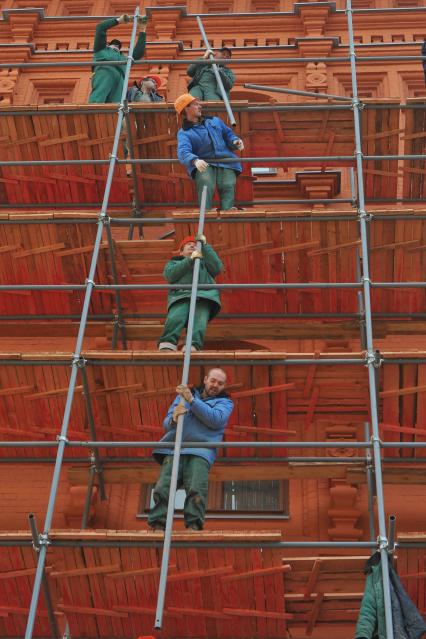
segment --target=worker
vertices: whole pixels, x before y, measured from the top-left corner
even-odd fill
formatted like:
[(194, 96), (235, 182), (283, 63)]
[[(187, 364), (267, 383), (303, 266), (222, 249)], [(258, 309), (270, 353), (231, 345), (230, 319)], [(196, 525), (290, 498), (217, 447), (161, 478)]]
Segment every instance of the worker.
[[(421, 54), (422, 56), (426, 56), (426, 37), (423, 42), (421, 50)], [(425, 77), (425, 84), (426, 82), (426, 58), (422, 60), (423, 65), (423, 69)]]
[(159, 102), (164, 101), (164, 98), (157, 92), (161, 85), (161, 78), (156, 75), (150, 75), (143, 78), (139, 83), (135, 81), (132, 87), (127, 91), (127, 100), (130, 102)]
[[(201, 196), (204, 186), (207, 186), (206, 211), (211, 209), (216, 186), (220, 200), (220, 209), (225, 210), (234, 209), (236, 178), (243, 170), (233, 149), (241, 151), (245, 148), (243, 142), (219, 117), (203, 117), (201, 102), (190, 94), (183, 94), (177, 98), (174, 104), (176, 112), (183, 117), (182, 125), (177, 134), (178, 147), (177, 152), (179, 161), (186, 169), (188, 173), (195, 181), (199, 204), (201, 204)], [(231, 162), (224, 162), (223, 158), (236, 158)]]
[[(214, 284), (216, 278), (223, 269), (223, 264), (213, 248), (208, 244), (205, 235), (185, 237), (179, 245), (179, 255), (172, 258), (166, 265), (163, 272), (165, 279), (171, 284), (192, 284), (194, 263), (196, 259), (200, 259), (199, 284)], [(170, 289), (168, 295), (168, 314), (158, 346), (159, 350), (176, 351), (179, 338), (181, 333), (188, 321), (191, 289)], [(208, 322), (217, 315), (221, 308), (220, 295), (218, 288), (198, 289), (191, 348), (194, 351), (202, 349)], [(197, 250), (197, 240), (201, 240), (201, 251)]]
[[(177, 396), (168, 411), (163, 423), (166, 433), (161, 442), (174, 442), (178, 417), (183, 414), (183, 443), (179, 464), (177, 488), (184, 487), (186, 494), (184, 509), (185, 528), (192, 530), (203, 530), (208, 493), (208, 477), (209, 471), (216, 458), (216, 448), (186, 448), (184, 442), (222, 442), (224, 431), (233, 409), (233, 402), (225, 391), (226, 375), (221, 368), (212, 368), (206, 375), (200, 388), (190, 389), (187, 385), (181, 384), (176, 387)], [(173, 459), (173, 448), (161, 448), (153, 451), (153, 456), (157, 462), (161, 464), (161, 472), (153, 493), (154, 505), (149, 512), (148, 525), (155, 530), (164, 530), (165, 528)]]
[[(116, 103), (121, 101), (125, 71), (125, 65), (95, 66), (92, 78), (92, 91), (89, 97), (89, 103)], [(111, 18), (97, 24), (94, 45), (94, 62), (109, 61), (126, 61), (126, 57), (121, 54), (122, 42), (117, 39), (113, 39), (107, 45), (107, 30), (117, 25), (129, 22), (131, 18), (125, 13), (118, 18)], [(133, 59), (138, 60), (142, 57), (145, 51), (146, 43), (146, 30), (147, 16), (141, 16), (137, 19), (140, 25), (140, 31), (138, 39), (133, 51)]]
[[(187, 73), (192, 79), (188, 85), (188, 92), (193, 96), (205, 101), (214, 101), (223, 100), (221, 92), (219, 88), (215, 74), (211, 65), (203, 64), (196, 62), (188, 67)], [(225, 67), (225, 61), (231, 58), (232, 54), (231, 50), (227, 47), (223, 47), (217, 51), (215, 57), (213, 50), (207, 49), (202, 59), (215, 59), (218, 69), (219, 74), (227, 96), (229, 101), (230, 96), (230, 92), (235, 82), (235, 76), (231, 69)]]

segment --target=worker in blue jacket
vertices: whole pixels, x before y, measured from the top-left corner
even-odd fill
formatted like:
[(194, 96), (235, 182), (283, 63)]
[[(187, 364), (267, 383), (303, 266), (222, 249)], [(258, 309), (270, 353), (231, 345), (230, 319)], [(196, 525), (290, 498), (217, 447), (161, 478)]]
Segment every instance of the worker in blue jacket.
[[(226, 426), (234, 407), (232, 400), (225, 391), (226, 383), (226, 374), (221, 368), (212, 368), (206, 375), (200, 388), (191, 389), (186, 385), (178, 385), (176, 389), (178, 395), (170, 407), (163, 423), (166, 433), (161, 442), (175, 442), (176, 427), (179, 416), (183, 415), (183, 434), (178, 476), (178, 488), (183, 487), (186, 493), (184, 508), (184, 520), (186, 528), (192, 530), (203, 530), (208, 493), (208, 479), (209, 471), (216, 458), (216, 448), (197, 448), (185, 447), (185, 442), (222, 442)], [(164, 530), (165, 528), (173, 459), (173, 448), (160, 448), (153, 451), (153, 456), (161, 465), (161, 473), (153, 492), (154, 505), (149, 512), (148, 525), (155, 530)]]
[[(116, 103), (120, 102), (122, 93), (125, 73), (125, 65), (103, 65), (94, 67), (94, 72), (92, 78), (92, 91), (89, 97), (89, 103)], [(122, 43), (119, 39), (114, 39), (107, 43), (107, 30), (117, 25), (129, 22), (131, 19), (126, 13), (118, 18), (111, 18), (97, 24), (94, 43), (94, 62), (112, 62), (119, 61), (126, 62), (126, 57), (121, 52)], [(146, 16), (140, 16), (138, 21), (141, 26), (139, 36), (133, 51), (133, 59), (138, 60), (144, 55), (146, 44), (146, 28), (147, 20)]]
[[(243, 142), (219, 117), (203, 117), (201, 104), (199, 99), (189, 94), (183, 94), (177, 98), (174, 104), (176, 112), (183, 117), (182, 125), (177, 134), (178, 147), (177, 152), (179, 161), (183, 164), (191, 178), (195, 179), (198, 200), (200, 205), (203, 187), (207, 185), (207, 193), (206, 210), (211, 209), (216, 186), (220, 200), (220, 209), (225, 210), (234, 209), (236, 178), (243, 170), (234, 149), (241, 151), (245, 148)], [(224, 158), (236, 158), (230, 162), (224, 162)]]

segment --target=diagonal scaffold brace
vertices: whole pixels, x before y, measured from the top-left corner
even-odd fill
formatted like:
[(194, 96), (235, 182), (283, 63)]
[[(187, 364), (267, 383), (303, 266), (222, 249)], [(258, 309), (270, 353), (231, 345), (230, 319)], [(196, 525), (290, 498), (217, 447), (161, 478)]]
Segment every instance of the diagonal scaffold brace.
[[(169, 495), (167, 515), (158, 593), (155, 623), (155, 629), (161, 629), (163, 616), (169, 561), (177, 484), (178, 472), (180, 459), (183, 429), (183, 424), (184, 416), (180, 415), (177, 422), (173, 457), (173, 461)], [(194, 265), (186, 340), (181, 383), (184, 384), (188, 383), (191, 355), (191, 350), (198, 286), (200, 264), (200, 260), (196, 259)], [(198, 235), (203, 235), (205, 214), (207, 189), (204, 185), (202, 193), (198, 230)], [(201, 242), (197, 240), (197, 250), (201, 250)]]

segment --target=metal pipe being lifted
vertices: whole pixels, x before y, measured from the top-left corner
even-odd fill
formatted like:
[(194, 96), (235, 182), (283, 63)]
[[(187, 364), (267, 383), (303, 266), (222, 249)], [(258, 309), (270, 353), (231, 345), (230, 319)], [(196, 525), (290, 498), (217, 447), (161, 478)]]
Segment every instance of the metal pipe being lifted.
[(349, 40), (351, 76), (352, 83), (356, 165), (357, 169), (358, 203), (358, 208), (362, 249), (362, 279), (364, 298), (365, 322), (365, 330), (367, 346), (367, 359), (366, 363), (368, 371), (374, 466), (375, 472), (379, 535), (378, 544), (380, 553), (385, 615), (386, 635), (387, 639), (394, 639), (387, 546), (383, 483), (382, 476), (380, 439), (376, 379), (376, 361), (373, 338), (369, 260), (369, 248), (367, 222), (368, 217), (365, 208), (363, 173), (363, 159), (361, 137), (361, 118), (356, 69), (356, 56), (353, 27), (351, 0), (347, 0), (346, 8)]
[(133, 19), (133, 24), (120, 104), (112, 149), (102, 205), (99, 217), (98, 226), (85, 293), (80, 323), (76, 343), (60, 435), (58, 439), (57, 457), (55, 463), (42, 537), (40, 535), (40, 543), (43, 539), (40, 549), (25, 634), (25, 639), (32, 639), (40, 592), (44, 571), (48, 545), (48, 537), (52, 522), (65, 447), (68, 440), (67, 436), (75, 390), (78, 370), (91, 298), (105, 220), (107, 219), (107, 211), (114, 171), (117, 159), (117, 153), (123, 118), (123, 107), (129, 79), (139, 11), (137, 6)]
[[(213, 61), (211, 65), (216, 81), (218, 87), (227, 112), (228, 116), (231, 126), (236, 127), (236, 121), (232, 111), (230, 103), (224, 87), (222, 79), (219, 72), (218, 66), (213, 55), (211, 53), (208, 60)], [(211, 48), (209, 41), (205, 32), (201, 18), (197, 15), (197, 23), (206, 48), (208, 50), (212, 49)]]
[[(155, 624), (155, 629), (161, 629), (163, 616), (169, 564), (170, 551), (177, 485), (183, 430), (184, 415), (179, 415), (176, 426), (176, 431), (174, 443), (172, 471), (171, 475), (165, 532), (156, 611)], [(185, 348), (181, 384), (186, 385), (188, 384), (194, 323), (196, 308), (200, 263), (200, 259), (195, 259), (192, 282)], [(203, 235), (207, 192), (207, 186), (204, 186), (202, 192), (198, 230), (198, 236)], [(197, 250), (202, 251), (201, 241), (197, 240)], [(180, 404), (185, 404), (182, 397)], [(165, 442), (169, 447), (171, 443)]]

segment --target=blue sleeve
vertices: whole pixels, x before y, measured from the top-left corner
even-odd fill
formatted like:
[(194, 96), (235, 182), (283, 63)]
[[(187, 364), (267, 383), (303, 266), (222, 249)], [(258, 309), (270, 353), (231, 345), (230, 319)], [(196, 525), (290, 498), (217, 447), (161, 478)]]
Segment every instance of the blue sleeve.
[(193, 169), (192, 164), (193, 160), (198, 159), (198, 156), (193, 153), (193, 148), (192, 143), (189, 136), (182, 129), (178, 131), (177, 139), (178, 145), (177, 152), (178, 158), (181, 163), (186, 167), (189, 172)]
[(196, 396), (190, 405), (189, 410), (206, 426), (212, 430), (222, 430), (226, 425), (233, 410), (234, 406), (232, 400), (225, 398), (212, 407)]
[(241, 139), (232, 131), (233, 130), (226, 125), (225, 125), (223, 121), (219, 118), (218, 119), (221, 124), (223, 138), (230, 149), (235, 150), (235, 146), (234, 146), (233, 142), (239, 139)]
[(175, 423), (172, 427), (172, 418), (173, 412), (175, 408), (178, 404), (180, 400), (180, 395), (178, 395), (173, 402), (169, 408), (166, 416), (163, 422), (163, 426), (166, 431), (170, 430), (176, 426), (176, 424)]

